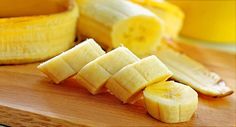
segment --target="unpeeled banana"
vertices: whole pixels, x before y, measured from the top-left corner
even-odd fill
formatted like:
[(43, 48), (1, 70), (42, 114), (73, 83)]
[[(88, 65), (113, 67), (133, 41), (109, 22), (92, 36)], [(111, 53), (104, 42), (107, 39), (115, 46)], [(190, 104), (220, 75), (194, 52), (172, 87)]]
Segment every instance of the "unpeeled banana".
[(67, 51), (62, 53), (59, 55), (45, 62), (40, 64), (38, 67), (38, 69), (48, 76), (51, 79), (57, 84), (75, 74), (84, 66), (91, 61), (104, 54), (106, 53), (101, 49), (101, 48), (94, 40), (90, 39), (87, 40)]
[(143, 91), (144, 96), (145, 104), (149, 114), (151, 115), (155, 118), (161, 121), (168, 123), (174, 123), (185, 122), (191, 119), (192, 115), (193, 115), (197, 108), (198, 100), (198, 95), (193, 89), (188, 86), (178, 83), (171, 81), (167, 81), (169, 82), (164, 82), (153, 84), (145, 88), (144, 93)]
[(177, 37), (182, 27), (184, 18), (184, 13), (176, 6), (166, 1), (158, 0), (129, 0), (140, 5), (148, 9), (154, 13), (158, 16), (164, 21), (163, 26), (164, 24), (164, 36), (168, 38), (172, 38), (172, 39)]
[(163, 26), (162, 20), (150, 11), (144, 8), (129, 1), (123, 0), (77, 0), (78, 5), (80, 9), (80, 17), (78, 23), (78, 32), (85, 36), (94, 38), (106, 49), (118, 47), (122, 44), (128, 48), (138, 56), (144, 56), (149, 54), (155, 51), (155, 48), (158, 44), (162, 36), (163, 32)]
[(84, 66), (78, 73), (76, 76), (76, 81), (77, 79), (78, 83), (85, 87), (89, 91), (93, 94), (96, 94), (102, 92), (104, 87), (103, 87), (105, 83), (109, 78), (123, 67), (127, 65), (135, 62), (139, 60), (140, 59), (126, 48), (124, 47), (120, 47), (111, 51), (104, 55), (99, 57), (93, 61)]
[(77, 6), (75, 2), (70, 0), (55, 1), (41, 0), (0, 0), (0, 60), (0, 64), (17, 64), (26, 63), (43, 60), (47, 59), (56, 55), (66, 50), (74, 45), (74, 41), (76, 34), (76, 26), (78, 15), (78, 10)]
[(135, 98), (136, 93), (137, 94), (148, 85), (153, 83), (155, 82), (159, 82), (167, 80), (168, 78), (172, 76), (172, 72), (170, 72), (166, 66), (155, 56), (150, 56), (145, 58), (144, 58), (132, 64), (126, 66), (116, 73), (107, 81), (106, 86), (110, 92), (116, 96), (118, 98), (124, 103), (133, 102), (132, 98)]

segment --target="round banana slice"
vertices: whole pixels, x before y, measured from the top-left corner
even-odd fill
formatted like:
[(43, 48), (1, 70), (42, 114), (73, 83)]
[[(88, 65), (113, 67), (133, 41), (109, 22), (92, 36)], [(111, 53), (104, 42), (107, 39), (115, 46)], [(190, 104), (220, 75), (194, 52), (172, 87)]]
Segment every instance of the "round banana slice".
[(0, 0), (0, 51), (0, 64), (17, 64), (26, 63), (43, 60), (47, 59), (56, 55), (68, 49), (74, 45), (74, 40), (76, 36), (76, 26), (78, 15), (78, 10), (77, 6), (75, 2), (71, 0), (55, 0), (57, 1), (51, 0)]
[(198, 94), (190, 87), (173, 81), (169, 81), (167, 82), (162, 82), (155, 84), (149, 86), (145, 88), (144, 93), (143, 91), (144, 95), (145, 104), (149, 114), (155, 118), (163, 122), (170, 123), (175, 123), (184, 122), (190, 120), (195, 111), (196, 111), (198, 102)]
[(132, 99), (136, 95), (144, 88), (148, 85), (153, 83), (155, 82), (159, 82), (167, 80), (168, 78), (172, 76), (172, 74), (168, 69), (157, 57), (153, 56), (149, 56), (149, 57), (144, 58), (132, 64), (126, 66), (116, 73), (107, 81), (106, 86), (111, 92), (113, 94), (119, 99), (125, 103), (131, 102), (132, 101), (134, 103)]
[(127, 65), (135, 62), (139, 60), (139, 58), (126, 48), (124, 47), (120, 47), (111, 51), (104, 55), (99, 57), (93, 61), (92, 61), (83, 67), (76, 76), (76, 81), (77, 79), (78, 83), (85, 87), (87, 89), (93, 94), (96, 94), (102, 92), (104, 87), (103, 87), (105, 83), (111, 76), (122, 68)]
[(155, 48), (159, 43), (163, 33), (163, 24), (162, 20), (150, 11), (144, 8), (129, 1), (125, 0), (77, 0), (78, 5), (80, 8), (80, 18), (78, 22), (78, 27), (79, 33), (85, 36), (94, 38), (105, 48), (115, 48), (123, 45), (129, 49), (137, 55), (142, 57), (150, 54), (157, 49)]
[(94, 40), (90, 39), (87, 40), (81, 43), (67, 51), (39, 65), (38, 68), (40, 70), (44, 73), (56, 83), (58, 83), (75, 74), (84, 66), (91, 61), (104, 54), (106, 53), (102, 50), (102, 49)]

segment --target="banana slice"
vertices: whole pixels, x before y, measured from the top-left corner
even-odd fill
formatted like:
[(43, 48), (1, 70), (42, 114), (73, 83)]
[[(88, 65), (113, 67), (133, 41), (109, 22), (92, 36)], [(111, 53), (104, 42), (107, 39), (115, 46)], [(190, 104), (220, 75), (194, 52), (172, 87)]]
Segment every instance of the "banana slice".
[(129, 1), (123, 0), (77, 0), (78, 5), (80, 8), (80, 18), (78, 22), (78, 27), (79, 33), (85, 36), (94, 38), (105, 48), (113, 48), (118, 47), (122, 44), (133, 52), (139, 56), (144, 56), (150, 54), (155, 51), (155, 48), (158, 44), (162, 36), (163, 30), (162, 24), (162, 20), (158, 18), (155, 14), (148, 10), (144, 8)]
[(101, 48), (94, 40), (90, 39), (87, 40), (81, 43), (69, 50), (45, 62), (40, 64), (37, 68), (47, 75), (50, 78), (57, 84), (69, 77), (75, 74), (84, 66), (91, 61), (104, 54), (106, 53), (101, 49)]
[(79, 72), (76, 76), (76, 80), (93, 94), (96, 94), (104, 90), (103, 87), (105, 83), (111, 76), (122, 68), (127, 65), (135, 62), (139, 60), (140, 59), (136, 56), (126, 48), (124, 47), (120, 47), (111, 51), (104, 55), (99, 57), (93, 61), (84, 66)]
[(172, 74), (164, 64), (155, 56), (150, 56), (132, 64), (126, 66), (116, 73), (107, 81), (106, 86), (111, 92), (113, 94), (119, 99), (125, 103), (133, 101), (132, 98), (136, 98), (134, 96), (137, 94), (144, 88), (148, 85), (155, 82), (166, 81), (170, 76), (171, 78)]
[(178, 35), (182, 27), (184, 18), (184, 14), (181, 10), (181, 9), (176, 6), (175, 5), (170, 3), (166, 1), (158, 0), (129, 0), (140, 5), (146, 8), (154, 13), (161, 18), (164, 22), (164, 36), (168, 38), (176, 38)]
[(229, 88), (221, 78), (220, 76), (213, 72), (211, 72), (201, 64), (185, 55), (178, 52), (171, 48), (166, 45), (161, 45), (158, 49), (156, 54), (161, 61), (173, 72), (173, 79), (177, 80), (177, 81), (185, 84), (188, 85), (197, 91), (208, 96), (219, 97), (221, 97), (229, 95), (233, 93), (232, 89)]
[(0, 64), (17, 64), (28, 63), (47, 59), (59, 54), (64, 51), (70, 48), (74, 45), (74, 41), (76, 34), (76, 26), (78, 15), (78, 9), (76, 4), (74, 1), (68, 0), (55, 1), (49, 0), (0, 0), (0, 60)]
[(174, 123), (185, 122), (191, 119), (192, 115), (193, 115), (197, 108), (198, 100), (198, 95), (193, 89), (188, 86), (178, 83), (171, 81), (167, 81), (169, 82), (162, 82), (148, 86), (144, 91), (144, 96), (145, 104), (149, 114), (155, 118), (163, 122), (170, 123)]

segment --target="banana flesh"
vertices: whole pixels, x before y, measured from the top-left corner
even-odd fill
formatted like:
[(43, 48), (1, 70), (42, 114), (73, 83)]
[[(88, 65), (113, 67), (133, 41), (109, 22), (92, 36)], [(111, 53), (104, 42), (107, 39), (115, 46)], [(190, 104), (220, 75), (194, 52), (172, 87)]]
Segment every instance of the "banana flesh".
[(163, 33), (162, 20), (158, 18), (155, 14), (148, 10), (144, 8), (129, 1), (119, 0), (77, 0), (78, 5), (80, 9), (80, 18), (78, 22), (78, 29), (79, 33), (85, 36), (95, 38), (104, 48), (109, 49), (115, 48), (121, 46), (119, 45), (124, 45), (137, 55), (140, 56), (144, 56), (151, 53), (151, 52), (155, 51), (155, 46), (157, 46), (161, 38)]
[(197, 108), (198, 100), (198, 94), (191, 87), (178, 83), (171, 81), (167, 81), (169, 82), (163, 82), (151, 85), (146, 88), (145, 89), (143, 93), (144, 95), (145, 104), (149, 114), (155, 118), (163, 122), (170, 123), (174, 123), (185, 122), (191, 119), (192, 115), (193, 115)]
[(144, 58), (139, 61), (132, 64), (126, 66), (116, 73), (107, 81), (106, 86), (111, 93), (113, 94), (124, 103), (133, 102), (133, 101), (129, 99), (134, 98), (136, 97), (132, 97), (137, 94), (148, 85), (153, 83), (155, 82), (159, 82), (167, 80), (173, 74), (168, 69), (157, 57), (153, 56), (149, 56), (149, 57)]
[(159, 47), (158, 47), (156, 55), (157, 55), (160, 60), (173, 72), (173, 76), (172, 78), (179, 82), (183, 83), (190, 86), (191, 87), (200, 93), (201, 93), (208, 96), (219, 97), (225, 96), (229, 95), (233, 93), (232, 89), (229, 88), (221, 78), (220, 76), (213, 72), (211, 72), (202, 65), (201, 64), (185, 55), (178, 52), (167, 45), (163, 45)]
[(101, 49), (101, 48), (94, 40), (90, 39), (87, 40), (81, 43), (69, 50), (65, 52), (64, 52), (57, 56), (45, 62), (40, 64), (38, 67), (38, 69), (48, 76), (51, 79), (57, 84), (75, 74), (84, 66), (91, 61), (104, 54), (106, 53)]
[(164, 22), (163, 24), (165, 29), (164, 30), (164, 36), (168, 38), (176, 38), (178, 35), (182, 27), (184, 18), (184, 13), (178, 7), (173, 4), (170, 3), (166, 1), (152, 0), (129, 0), (140, 5), (148, 9), (154, 13), (161, 18)]
[[(43, 1), (35, 0), (34, 1), (28, 0), (0, 0), (0, 48), (0, 64), (17, 64), (28, 63), (47, 59), (52, 57), (70, 48), (74, 45), (74, 41), (76, 34), (76, 26), (78, 15), (78, 9), (76, 3), (69, 0), (57, 1), (57, 4), (51, 1), (41, 0)], [(39, 7), (34, 8), (36, 4), (40, 3)], [(43, 2), (44, 6), (40, 8)]]
[(140, 59), (136, 56), (126, 48), (124, 47), (119, 47), (99, 57), (93, 61), (92, 61), (86, 65), (80, 70), (76, 76), (76, 81), (77, 79), (78, 83), (85, 87), (90, 93), (95, 94), (102, 92), (103, 92), (105, 82), (114, 74), (122, 68), (127, 65), (135, 62), (139, 60)]

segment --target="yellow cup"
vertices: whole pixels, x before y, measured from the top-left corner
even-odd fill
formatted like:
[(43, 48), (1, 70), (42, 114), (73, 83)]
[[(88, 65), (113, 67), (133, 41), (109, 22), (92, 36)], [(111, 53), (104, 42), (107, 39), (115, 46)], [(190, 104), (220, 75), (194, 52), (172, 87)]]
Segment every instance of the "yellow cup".
[(236, 0), (168, 0), (171, 2), (175, 4), (181, 8), (185, 13), (185, 19), (182, 31), (179, 33), (184, 36), (200, 40), (217, 43), (227, 43), (229, 44), (236, 43)]

